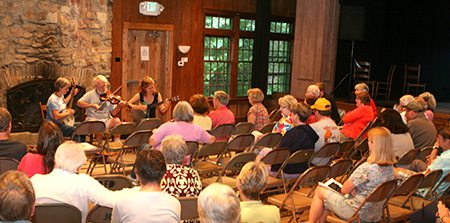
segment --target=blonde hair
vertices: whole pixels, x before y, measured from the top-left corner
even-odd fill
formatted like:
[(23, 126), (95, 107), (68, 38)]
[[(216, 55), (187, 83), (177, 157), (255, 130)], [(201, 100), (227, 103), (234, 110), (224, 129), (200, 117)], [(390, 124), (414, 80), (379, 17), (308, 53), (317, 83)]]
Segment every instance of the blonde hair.
[(260, 161), (255, 162), (251, 161), (244, 165), (240, 172), (239, 176), (237, 177), (237, 181), (242, 194), (246, 197), (251, 200), (259, 200), (261, 191), (263, 191), (267, 185), (269, 178), (268, 171), (263, 162), (258, 162)]
[(396, 162), (395, 157), (394, 150), (393, 152), (391, 133), (387, 128), (383, 127), (376, 127), (371, 129), (368, 133), (368, 140), (373, 143), (373, 148), (370, 152), (367, 162), (371, 163), (375, 163), (379, 165), (392, 165)]
[(261, 103), (264, 99), (264, 95), (262, 91), (258, 88), (251, 88), (253, 89), (249, 89), (247, 92), (249, 99), (250, 102), (255, 103)]
[(73, 141), (66, 141), (57, 148), (55, 155), (55, 168), (64, 170), (69, 172), (76, 173), (77, 173), (79, 169), (87, 160), (85, 153), (81, 145), (80, 144)]
[(291, 95), (286, 95), (280, 98), (279, 97), (278, 103), (280, 106), (284, 106), (288, 108), (289, 112), (290, 111), (297, 105), (298, 102), (296, 98)]
[(423, 98), (427, 105), (427, 108), (433, 111), (435, 110), (436, 106), (436, 100), (434, 96), (434, 95), (429, 92), (425, 92), (421, 94), (417, 97)]

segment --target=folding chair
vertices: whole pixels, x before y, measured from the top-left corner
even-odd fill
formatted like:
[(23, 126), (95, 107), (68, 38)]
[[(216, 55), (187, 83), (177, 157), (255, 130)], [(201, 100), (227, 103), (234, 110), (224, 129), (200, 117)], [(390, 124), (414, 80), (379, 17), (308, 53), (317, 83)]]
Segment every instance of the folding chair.
[(255, 139), (255, 138), (252, 134), (246, 133), (248, 134), (241, 134), (236, 136), (229, 141), (227, 147), (227, 152), (235, 152), (237, 153), (245, 151), (250, 149), (254, 143)]
[(36, 204), (34, 214), (32, 217), (32, 223), (58, 223), (62, 222), (67, 223), (82, 223), (82, 216), (81, 211), (77, 208), (71, 205), (63, 203), (59, 203), (55, 204)]
[(124, 169), (128, 166), (133, 166), (135, 161), (135, 156), (128, 157), (127, 156), (125, 160), (125, 156), (131, 152), (134, 154), (133, 152), (137, 149), (141, 148), (142, 145), (149, 142), (148, 141), (149, 139), (152, 134), (151, 130), (146, 130), (148, 131), (138, 131), (133, 133), (124, 141), (121, 149), (120, 150), (118, 155), (114, 157), (114, 156), (110, 157), (109, 159), (111, 162), (111, 174), (114, 170), (118, 170), (121, 168), (124, 175), (126, 175), (126, 170)]
[(332, 163), (330, 167), (331, 167), (331, 170), (329, 178), (334, 178), (336, 181), (343, 182), (337, 179), (339, 177), (343, 178), (344, 175), (348, 174), (349, 171), (353, 165), (353, 163), (351, 159), (339, 159)]
[(247, 163), (251, 161), (254, 161), (256, 157), (256, 154), (251, 152), (244, 152), (234, 155), (230, 160), (222, 169), (219, 175), (220, 176), (216, 176), (209, 178), (203, 179), (202, 182), (203, 186), (206, 187), (211, 184), (216, 182), (224, 184), (229, 186), (234, 189), (237, 187), (236, 184), (236, 179), (229, 176), (234, 176), (238, 175), (243, 166)]
[(254, 127), (253, 123), (247, 122), (240, 122), (236, 124), (235, 127), (232, 132), (231, 135), (235, 135), (251, 133), (253, 131)]
[(340, 219), (340, 218), (335, 215), (328, 215), (326, 220), (331, 223), (336, 222), (351, 222), (355, 221), (360, 222), (365, 219), (361, 219), (360, 216), (359, 212), (362, 207), (367, 203), (384, 202), (383, 207), (382, 214), (383, 220), (386, 220), (385, 212), (384, 211), (387, 207), (387, 201), (391, 195), (392, 195), (395, 190), (397, 185), (397, 181), (396, 180), (392, 180), (384, 183), (379, 186), (372, 192), (370, 194), (360, 205), (356, 210), (354, 214), (347, 220)]
[(424, 161), (425, 163), (427, 162), (427, 158), (431, 153), (433, 149), (433, 148), (431, 145), (430, 147), (426, 147), (419, 150), (416, 158), (417, 159)]
[(261, 130), (260, 131), (262, 134), (271, 133), (273, 129), (276, 124), (276, 122), (273, 122), (269, 123), (263, 126)]
[(353, 139), (351, 139), (341, 142), (341, 151), (339, 152), (341, 155), (340, 157), (344, 158), (348, 158), (350, 154), (351, 153), (353, 148), (354, 148), (355, 142)]
[[(413, 195), (424, 179), (425, 178), (423, 174), (421, 173), (417, 173), (419, 174), (414, 174), (410, 176), (401, 183), (397, 188), (388, 203), (391, 205), (397, 206), (403, 208), (407, 208), (405, 204), (409, 201), (410, 204), (409, 207), (413, 206), (411, 198), (412, 194)], [(396, 198), (396, 201), (394, 201), (394, 198)]]
[(106, 128), (104, 122), (100, 121), (85, 121), (76, 127), (72, 135), (71, 140), (74, 140), (75, 136), (90, 136), (90, 144), (96, 148), (89, 150), (85, 150), (86, 155), (91, 157), (90, 160), (87, 171), (88, 174), (92, 174), (92, 172), (100, 158), (102, 162), (104, 167), (105, 174), (107, 173), (106, 164), (106, 160), (104, 152), (105, 148), (103, 141), (103, 137), (96, 137), (100, 140), (94, 145), (93, 140), (95, 135), (103, 135)]
[(216, 142), (218, 138), (220, 141), (224, 141), (228, 140), (229, 137), (230, 139), (231, 134), (235, 127), (234, 128), (234, 124), (224, 124), (216, 127), (210, 131), (210, 134), (216, 137)]
[(279, 143), (280, 142), (282, 137), (281, 133), (268, 133), (255, 142), (251, 150), (252, 151), (256, 150), (254, 149), (270, 148), (274, 149)]
[(275, 109), (271, 111), (269, 115), (269, 119), (271, 122), (275, 122), (278, 121), (282, 117), (280, 109)]
[(150, 131), (154, 129), (159, 127), (161, 124), (161, 120), (158, 118), (148, 118), (140, 121), (140, 123), (139, 123), (134, 131), (137, 132), (137, 131), (150, 130)]
[(199, 143), (194, 141), (187, 141), (186, 144), (187, 144), (186, 159), (188, 159), (188, 163), (185, 164), (190, 166), (192, 165), (192, 161), (196, 155), (199, 147)]
[(354, 164), (348, 172), (348, 174), (343, 176), (342, 180), (341, 178), (340, 181), (341, 182), (345, 182), (356, 169), (361, 165), (367, 161), (367, 157), (363, 157), (355, 163)]
[(181, 213), (180, 220), (182, 221), (186, 220), (197, 219), (199, 218), (199, 214), (197, 208), (197, 197), (178, 197), (181, 207)]
[(406, 166), (411, 164), (414, 159), (416, 159), (417, 155), (418, 155), (418, 151), (413, 149), (404, 154), (401, 158), (399, 158), (396, 165), (399, 166)]
[(18, 164), (19, 166), (19, 161), (16, 160), (11, 158), (4, 157), (0, 157), (0, 175), (9, 170), (17, 170)]
[(295, 180), (290, 180), (286, 179), (284, 171), (287, 165), (293, 165), (302, 163), (307, 164), (314, 152), (314, 150), (298, 150), (292, 154), (286, 149), (279, 149), (277, 148), (268, 153), (265, 157), (260, 160), (267, 164), (273, 165), (282, 164), (274, 177), (269, 176), (269, 180), (266, 189), (263, 193), (275, 192), (283, 190), (287, 194), (287, 188), (288, 184)]
[[(201, 175), (214, 173), (218, 172), (222, 169), (221, 165), (219, 165), (221, 157), (224, 153), (227, 147), (227, 142), (213, 142), (215, 143), (203, 145), (203, 148), (199, 149), (196, 156), (194, 157), (193, 162), (193, 166), (196, 171)], [(217, 156), (217, 162), (214, 162), (210, 160), (206, 160), (210, 157), (208, 156)]]
[[(309, 210), (312, 199), (312, 195), (315, 187), (320, 182), (326, 179), (330, 172), (330, 166), (316, 166), (310, 168), (298, 177), (288, 193), (273, 195), (268, 197), (267, 202), (277, 206), (281, 209), (285, 209), (292, 212), (292, 216), (289, 222), (292, 220), (297, 221), (297, 213), (300, 214), (307, 210)], [(310, 193), (306, 194), (297, 190), (297, 187), (303, 188), (304, 187), (311, 187)]]
[(311, 160), (310, 164), (317, 165), (315, 166), (322, 165), (329, 165), (334, 157), (335, 157), (340, 150), (341, 146), (342, 145), (338, 142), (334, 142), (332, 143), (328, 143), (324, 145), (320, 148), (318, 152), (314, 153), (312, 157), (311, 156)]
[(124, 122), (120, 124), (111, 129), (107, 135), (105, 143), (106, 148), (108, 152), (108, 154), (112, 150), (117, 150), (121, 148), (123, 143), (122, 141), (116, 142), (111, 142), (115, 134), (116, 135), (123, 136), (127, 136), (133, 133), (136, 127), (136, 125), (132, 122)]
[(109, 223), (111, 222), (112, 214), (112, 208), (107, 207), (98, 205), (96, 205), (92, 208), (91, 208), (87, 215), (86, 220), (87, 223)]
[(42, 104), (39, 100), (39, 106), (41, 114), (42, 122), (44, 123), (46, 120), (46, 114), (47, 110), (46, 106), (47, 108), (46, 104)]

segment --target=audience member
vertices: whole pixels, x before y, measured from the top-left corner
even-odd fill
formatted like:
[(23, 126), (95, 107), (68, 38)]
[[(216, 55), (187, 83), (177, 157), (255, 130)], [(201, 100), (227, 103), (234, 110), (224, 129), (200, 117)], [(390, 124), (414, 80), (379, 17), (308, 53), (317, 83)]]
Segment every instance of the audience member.
[(226, 185), (217, 183), (213, 183), (204, 189), (200, 194), (198, 198), (198, 210), (199, 214), (200, 222), (205, 223), (239, 223), (241, 219), (241, 214), (239, 198), (232, 188)]
[[(355, 212), (360, 205), (374, 189), (383, 183), (394, 179), (394, 170), (393, 166), (395, 159), (392, 147), (392, 141), (389, 130), (383, 127), (378, 127), (371, 129), (368, 133), (368, 143), (370, 154), (366, 162), (359, 166), (344, 183), (340, 193), (330, 189), (321, 186), (317, 187), (316, 191), (313, 198), (309, 214), (309, 222), (326, 222), (326, 218), (329, 210), (344, 220), (348, 220)], [(366, 203), (359, 212), (362, 221), (367, 222), (377, 222), (381, 220), (383, 211), (383, 201), (376, 203)]]
[(381, 112), (374, 126), (381, 126), (385, 127), (390, 130), (393, 144), (394, 153), (397, 158), (401, 158), (403, 155), (411, 150), (415, 149), (413, 141), (411, 136), (408, 130), (408, 127), (403, 122), (400, 114), (396, 111), (392, 109), (386, 109), (382, 112)]
[(12, 158), (18, 160), (19, 162), (26, 153), (27, 152), (26, 145), (20, 142), (10, 140), (10, 135), (12, 127), (11, 121), (12, 119), (11, 115), (7, 109), (2, 107), (0, 107), (0, 157)]
[(18, 166), (18, 170), (23, 172), (30, 178), (36, 174), (45, 174), (49, 173), (53, 170), (54, 166), (54, 161), (55, 153), (60, 144), (62, 144), (64, 139), (61, 131), (57, 125), (52, 122), (44, 122), (41, 126), (39, 130), (38, 137), (38, 141), (36, 149), (36, 152), (28, 152), (22, 159)]
[(34, 190), (30, 181), (24, 173), (17, 171), (11, 170), (7, 171), (0, 176), (0, 222), (11, 222), (22, 223), (31, 222), (31, 217), (34, 211), (35, 197)]
[(264, 163), (258, 161), (256, 162), (249, 162), (243, 166), (237, 179), (237, 187), (239, 191), (239, 195), (242, 201), (240, 202), (241, 212), (241, 223), (257, 223), (261, 222), (268, 223), (280, 223), (280, 215), (279, 210), (276, 206), (272, 205), (264, 205), (261, 200), (260, 194), (266, 187), (269, 179), (268, 172)]
[(399, 99), (399, 104), (396, 106), (394, 106), (394, 109), (398, 111), (400, 114), (404, 123), (406, 124), (407, 123), (406, 114), (406, 105), (415, 100), (415, 98), (411, 95), (408, 94), (403, 96)]
[(274, 127), (273, 132), (278, 132), (282, 134), (283, 135), (289, 130), (294, 127), (293, 126), (292, 115), (291, 108), (292, 110), (294, 106), (296, 106), (298, 102), (296, 98), (291, 95), (286, 95), (280, 98), (279, 97), (278, 104), (279, 104), (282, 117), (276, 124)]
[(428, 146), (432, 146), (434, 144), (436, 137), (436, 129), (433, 123), (425, 117), (424, 112), (424, 108), (418, 101), (414, 101), (409, 103), (406, 107), (406, 111), (405, 115), (407, 120), (407, 125), (409, 129), (409, 133), (410, 133), (414, 143), (414, 147), (417, 149), (421, 149)]
[(366, 93), (369, 95), (370, 102), (366, 105), (370, 105), (370, 108), (371, 106), (373, 112), (373, 116), (376, 117), (378, 113), (374, 100), (370, 97), (369, 91), (369, 87), (364, 83), (359, 83), (354, 86), (355, 91), (355, 95), (357, 96), (361, 94)]
[(331, 115), (330, 117), (334, 120), (336, 124), (340, 123), (341, 118), (340, 117), (337, 105), (335, 99), (325, 91), (325, 84), (322, 82), (318, 82), (315, 84), (319, 87), (320, 91), (320, 98), (324, 98), (328, 100), (331, 104)]
[(431, 121), (433, 121), (434, 117), (434, 113), (433, 113), (436, 108), (436, 100), (434, 96), (434, 95), (429, 92), (425, 92), (421, 94), (418, 97), (423, 99), (425, 101), (426, 105), (426, 109), (424, 113), (427, 118)]
[[(304, 103), (310, 106), (314, 105), (316, 101), (320, 96), (320, 90), (318, 86), (313, 84), (308, 86), (306, 92), (305, 91), (305, 96)], [(313, 115), (311, 115), (306, 122), (307, 124), (311, 124), (317, 122), (316, 117)]]
[(449, 210), (442, 201), (439, 201), (438, 206), (437, 204), (438, 210), (438, 211), (437, 215), (443, 223), (450, 223), (450, 214)]
[(135, 171), (138, 181), (142, 186), (123, 190), (117, 200), (112, 213), (112, 222), (128, 223), (131, 222), (153, 222), (176, 223), (180, 222), (181, 205), (176, 198), (161, 190), (160, 183), (166, 172), (166, 165), (163, 154), (159, 151), (155, 150), (147, 150), (145, 149), (140, 151), (137, 155), (135, 167)]
[(166, 174), (164, 176), (161, 182), (161, 186), (162, 190), (176, 197), (198, 196), (202, 188), (202, 183), (199, 175), (196, 170), (193, 169), (186, 166), (182, 165), (183, 160), (186, 156), (187, 148), (186, 142), (178, 135), (171, 135), (166, 137), (162, 141), (161, 146), (161, 150), (164, 156), (167, 168)]
[(356, 108), (348, 113), (342, 118), (344, 125), (341, 131), (344, 137), (355, 139), (360, 135), (362, 131), (368, 123), (374, 119), (373, 109), (370, 106), (370, 96), (365, 92), (357, 95), (356, 98)]
[(212, 122), (211, 118), (207, 115), (209, 108), (208, 100), (204, 95), (200, 94), (195, 94), (190, 97), (189, 102), (192, 107), (194, 111), (194, 116), (193, 121), (192, 123), (201, 127), (205, 130), (211, 130), (212, 126)]
[[(314, 115), (318, 121), (312, 124), (311, 123), (311, 128), (316, 132), (320, 139), (315, 143), (314, 149), (317, 153), (325, 144), (333, 142), (339, 142), (340, 138), (340, 132), (338, 127), (334, 121), (330, 118), (332, 105), (327, 99), (323, 98), (319, 98), (312, 107)], [(326, 158), (318, 158), (312, 162), (316, 165), (326, 165), (326, 163), (322, 163), (322, 161), (326, 161), (330, 160)]]
[[(311, 109), (307, 105), (302, 102), (295, 104), (291, 107), (292, 111), (291, 115), (293, 123), (295, 127), (287, 131), (285, 135), (282, 138), (279, 147), (282, 148), (287, 148), (291, 154), (299, 150), (308, 150), (313, 148), (319, 137), (316, 133), (311, 127), (311, 126), (305, 123), (308, 118), (311, 114)], [(297, 177), (301, 173), (305, 171), (308, 167), (307, 163), (300, 164), (290, 164), (285, 167), (284, 171), (289, 178)], [(278, 171), (281, 165), (274, 165), (271, 167), (271, 171), (275, 172)]]
[(228, 109), (227, 106), (229, 102), (229, 96), (226, 92), (222, 91), (217, 91), (214, 93), (213, 100), (213, 105), (215, 110), (211, 112), (207, 115), (211, 118), (212, 122), (212, 127), (213, 129), (220, 125), (227, 124), (234, 124), (235, 122), (235, 118), (233, 112)]
[(270, 122), (269, 117), (268, 111), (262, 103), (264, 99), (264, 95), (262, 91), (258, 88), (252, 88), (247, 91), (249, 104), (250, 103), (252, 105), (249, 110), (247, 114), (247, 121), (253, 124), (254, 126), (254, 130), (258, 131), (262, 129), (262, 127)]
[(194, 116), (194, 112), (190, 104), (185, 101), (180, 101), (182, 102), (178, 102), (173, 111), (173, 121), (167, 122), (161, 125), (154, 133), (149, 139), (149, 144), (155, 149), (159, 150), (160, 144), (165, 137), (173, 134), (177, 134), (181, 136), (186, 141), (194, 141), (204, 143), (212, 143), (215, 141), (215, 137), (211, 135), (202, 128), (192, 123)]
[(88, 175), (79, 173), (80, 168), (87, 160), (83, 147), (79, 144), (72, 141), (68, 141), (60, 145), (57, 149), (55, 155), (55, 166), (52, 172), (46, 175), (36, 174), (31, 178), (31, 181), (35, 190), (37, 203), (66, 203), (76, 207), (82, 212), (82, 219), (86, 219), (89, 206), (89, 202), (112, 208), (115, 201), (114, 192), (107, 189), (95, 179)]

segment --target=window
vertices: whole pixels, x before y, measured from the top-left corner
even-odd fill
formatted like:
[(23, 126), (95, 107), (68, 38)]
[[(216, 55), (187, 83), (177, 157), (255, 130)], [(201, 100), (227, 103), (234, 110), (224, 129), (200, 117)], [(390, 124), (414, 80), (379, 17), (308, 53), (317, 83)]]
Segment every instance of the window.
[(239, 38), (238, 67), (237, 96), (246, 96), (247, 94), (247, 90), (251, 88), (252, 69), (252, 65), (253, 43), (253, 39), (245, 38)]
[(229, 93), (230, 81), (230, 65), (229, 54), (230, 50), (229, 43), (229, 38), (225, 37), (205, 37), (204, 47), (204, 94), (208, 96), (212, 96), (216, 90), (223, 90)]

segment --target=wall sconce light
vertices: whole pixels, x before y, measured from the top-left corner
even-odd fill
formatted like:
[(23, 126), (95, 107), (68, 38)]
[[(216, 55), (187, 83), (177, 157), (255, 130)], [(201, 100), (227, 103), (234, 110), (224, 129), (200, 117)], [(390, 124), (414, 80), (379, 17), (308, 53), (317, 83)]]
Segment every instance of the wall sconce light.
[[(190, 46), (186, 45), (180, 45), (179, 44), (178, 49), (182, 54), (187, 54), (189, 52), (190, 48)], [(184, 63), (187, 62), (188, 62), (188, 57), (181, 57), (181, 59), (182, 60), (178, 61), (178, 66), (184, 66)]]

